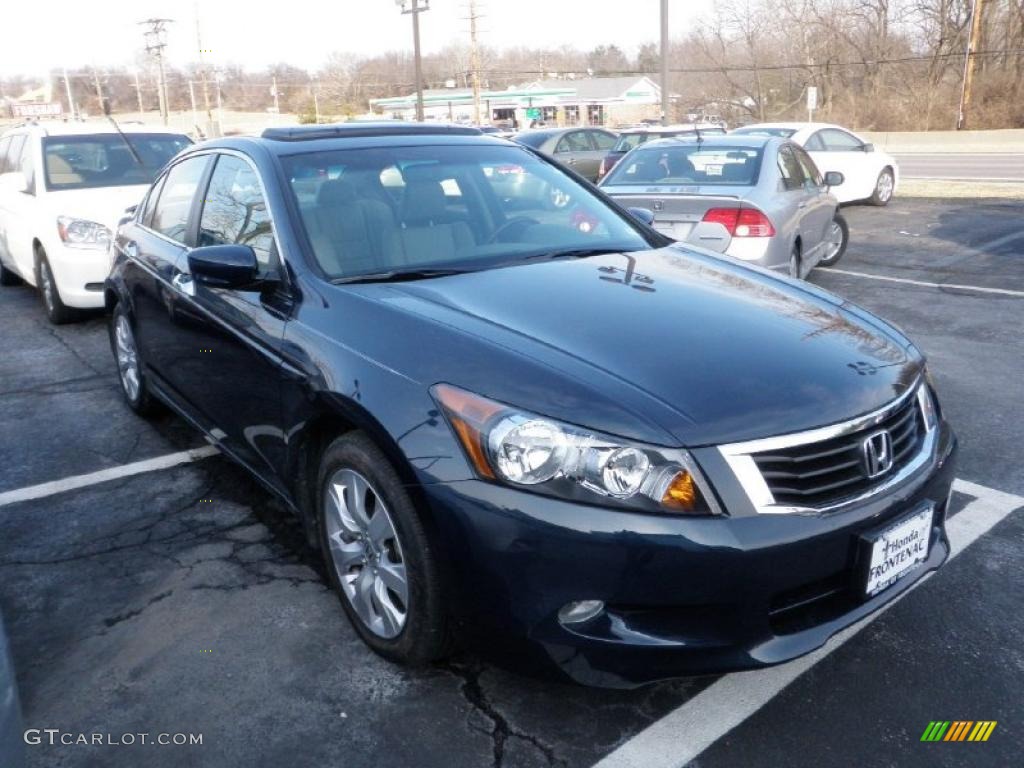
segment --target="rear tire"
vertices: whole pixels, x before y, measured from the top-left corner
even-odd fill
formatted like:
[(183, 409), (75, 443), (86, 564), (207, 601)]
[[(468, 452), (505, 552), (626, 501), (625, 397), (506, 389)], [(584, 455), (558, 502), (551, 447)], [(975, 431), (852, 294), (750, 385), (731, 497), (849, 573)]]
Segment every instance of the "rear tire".
[(387, 659), (415, 667), (442, 659), (451, 649), (449, 609), (441, 566), (435, 548), (412, 501), (395, 469), (377, 446), (362, 432), (350, 432), (332, 441), (322, 455), (317, 480), (317, 529), (330, 581), (354, 629), (370, 648)]
[(826, 256), (819, 261), (817, 265), (827, 267), (836, 264), (842, 257), (848, 245), (849, 235), (848, 225), (844, 217), (837, 213), (830, 225), (829, 233), (826, 239)]
[(890, 202), (893, 196), (895, 185), (895, 179), (893, 170), (887, 166), (881, 171), (877, 180), (873, 194), (869, 199), (870, 204), (877, 206), (885, 206)]
[(0, 286), (15, 286), (20, 285), (23, 281), (17, 274), (0, 263)]
[(66, 324), (76, 319), (77, 313), (71, 308), (65, 305), (61, 298), (50, 266), (44, 251), (39, 247), (36, 254), (37, 266), (37, 284), (48, 319), (55, 325)]

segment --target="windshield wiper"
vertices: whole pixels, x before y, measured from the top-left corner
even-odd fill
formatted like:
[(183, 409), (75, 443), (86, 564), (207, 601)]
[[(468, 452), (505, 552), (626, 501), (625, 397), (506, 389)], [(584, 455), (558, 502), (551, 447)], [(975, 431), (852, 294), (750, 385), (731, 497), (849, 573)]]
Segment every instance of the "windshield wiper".
[(550, 251), (523, 257), (524, 260), (550, 260), (562, 258), (582, 258), (593, 256), (622, 252), (624, 249), (620, 248), (600, 247), (588, 247), (586, 248), (570, 248)]
[(427, 279), (465, 273), (471, 270), (451, 268), (445, 269), (425, 269), (395, 270), (376, 273), (371, 273), (331, 279), (332, 284), (384, 283), (393, 282), (400, 282)]

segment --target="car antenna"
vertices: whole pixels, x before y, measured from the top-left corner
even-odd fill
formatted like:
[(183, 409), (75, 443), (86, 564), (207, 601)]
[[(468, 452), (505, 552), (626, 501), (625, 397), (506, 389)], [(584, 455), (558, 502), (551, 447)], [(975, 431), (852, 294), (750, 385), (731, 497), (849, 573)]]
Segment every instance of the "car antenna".
[(130, 152), (136, 164), (142, 167), (144, 164), (141, 157), (131, 142), (123, 132), (111, 113), (110, 101), (108, 97), (104, 97), (102, 101), (102, 106), (104, 114), (113, 126)]

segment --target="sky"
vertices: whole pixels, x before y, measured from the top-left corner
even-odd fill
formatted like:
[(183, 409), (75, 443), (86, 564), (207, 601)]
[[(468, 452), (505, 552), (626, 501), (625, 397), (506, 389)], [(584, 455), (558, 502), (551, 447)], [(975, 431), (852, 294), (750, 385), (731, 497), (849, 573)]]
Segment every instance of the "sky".
[[(238, 64), (253, 71), (282, 61), (309, 70), (318, 69), (333, 50), (364, 55), (412, 47), (411, 17), (402, 15), (394, 0), (246, 0), (205, 0), (198, 5), (202, 24), (203, 48), (209, 50), (208, 63), (215, 65)], [(144, 42), (139, 21), (150, 16), (176, 19), (169, 27), (167, 55), (172, 64), (183, 64), (196, 59), (196, 3), (191, 0), (10, 0), (6, 16), (15, 18), (0, 31), (0, 76), (44, 74), (52, 68), (131, 65)], [(545, 47), (569, 44), (585, 50), (612, 42), (632, 55), (643, 42), (657, 42), (659, 34), (659, 0), (478, 0), (480, 42), (497, 49), (516, 46)], [(432, 0), (429, 11), (421, 14), (421, 36), (424, 52), (435, 51), (450, 43), (468, 42), (468, 0)], [(696, 17), (711, 6), (714, 0), (670, 0), (670, 31), (673, 36), (683, 36)]]

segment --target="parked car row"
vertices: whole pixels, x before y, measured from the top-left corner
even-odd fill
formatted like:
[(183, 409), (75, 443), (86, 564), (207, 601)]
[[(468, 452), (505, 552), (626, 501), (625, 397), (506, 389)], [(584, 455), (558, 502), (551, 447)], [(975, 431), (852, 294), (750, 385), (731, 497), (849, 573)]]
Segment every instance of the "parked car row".
[[(768, 231), (804, 238), (817, 261), (832, 253), (823, 241), (836, 207), (812, 161), (787, 138), (730, 136), (648, 141), (625, 155), (601, 189), (644, 206), (627, 209), (538, 150), (461, 127), (390, 123), (291, 127), (186, 147), (166, 165), (112, 235), (113, 262), (101, 289), (119, 381), (127, 405), (142, 416), (169, 407), (252, 474), (298, 516), (352, 625), (369, 647), (391, 660), (417, 665), (443, 658), (459, 640), (515, 651), (581, 682), (626, 687), (675, 675), (776, 664), (817, 648), (835, 633), (890, 601), (949, 557), (945, 521), (957, 441), (943, 417), (921, 353), (899, 330), (840, 298), (742, 262), (770, 259), (781, 253)], [(718, 198), (713, 207), (692, 209), (678, 202), (705, 187)], [(735, 259), (688, 245), (718, 236)], [(756, 203), (777, 219), (750, 215)]]

